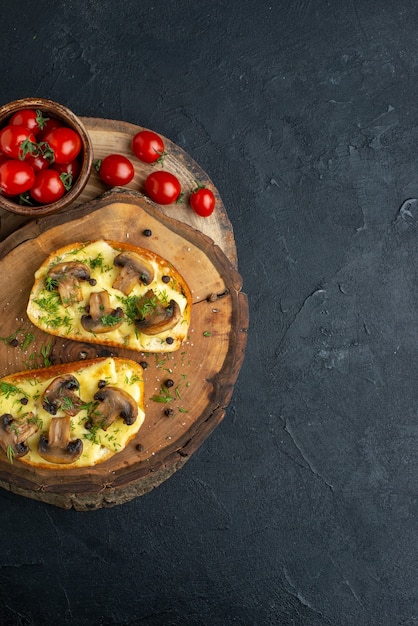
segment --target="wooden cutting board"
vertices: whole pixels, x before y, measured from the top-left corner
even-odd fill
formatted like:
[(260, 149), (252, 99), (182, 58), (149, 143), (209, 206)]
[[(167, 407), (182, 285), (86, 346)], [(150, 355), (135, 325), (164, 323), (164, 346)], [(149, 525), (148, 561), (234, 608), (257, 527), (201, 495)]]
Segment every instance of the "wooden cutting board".
[[(141, 194), (140, 189), (151, 166), (135, 163), (136, 173), (131, 189), (106, 191), (94, 173), (80, 201), (65, 212), (21, 225), (7, 217), (11, 233), (0, 245), (0, 289), (2, 294), (0, 335), (0, 376), (53, 363), (63, 363), (112, 354), (148, 363), (144, 373), (146, 395), (146, 419), (137, 436), (124, 451), (86, 471), (78, 468), (57, 472), (31, 468), (16, 460), (11, 465), (5, 456), (0, 456), (0, 486), (22, 495), (62, 507), (86, 510), (117, 505), (142, 495), (168, 478), (186, 462), (224, 417), (244, 356), (248, 323), (248, 304), (236, 266), (236, 253), (231, 226), (218, 192), (203, 171), (178, 147), (166, 140), (167, 156), (164, 167), (178, 175), (184, 190), (198, 180), (214, 190), (217, 200), (217, 209), (209, 219), (197, 218), (186, 204), (164, 207), (155, 204)], [(50, 252), (71, 242), (97, 239), (106, 238), (146, 247), (171, 261), (188, 282), (193, 294), (192, 318), (189, 336), (180, 351), (160, 355), (148, 354), (55, 338), (35, 328), (26, 317), (26, 306), (35, 270)], [(127, 123), (85, 119), (98, 159), (113, 151), (129, 155), (130, 136), (140, 128)], [(174, 381), (176, 391), (168, 404), (154, 401), (167, 377)], [(163, 410), (169, 406), (174, 413), (168, 417)], [(151, 230), (152, 236), (145, 237), (144, 230)]]

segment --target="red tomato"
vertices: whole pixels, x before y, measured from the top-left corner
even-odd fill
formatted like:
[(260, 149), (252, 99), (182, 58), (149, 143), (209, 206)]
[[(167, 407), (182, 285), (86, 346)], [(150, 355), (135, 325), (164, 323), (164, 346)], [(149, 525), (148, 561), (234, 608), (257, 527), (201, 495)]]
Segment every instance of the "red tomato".
[(23, 160), (26, 158), (37, 149), (35, 135), (30, 130), (23, 126), (13, 125), (6, 125), (0, 132), (0, 149), (5, 155), (11, 158), (19, 158)]
[(206, 217), (210, 216), (213, 212), (215, 205), (215, 197), (212, 191), (203, 187), (199, 187), (193, 191), (189, 198), (190, 204), (195, 213), (202, 217)]
[(0, 165), (0, 187), (5, 196), (11, 196), (18, 195), (27, 191), (31, 188), (35, 180), (35, 175), (32, 167), (24, 161), (21, 161), (17, 159), (10, 159)]
[(97, 162), (97, 166), (100, 178), (108, 185), (113, 186), (122, 186), (127, 184), (134, 178), (134, 168), (130, 160), (123, 155), (115, 154), (107, 155), (102, 161)]
[(181, 185), (177, 178), (172, 174), (163, 170), (159, 170), (150, 174), (145, 181), (145, 193), (154, 201), (163, 205), (172, 203), (178, 200), (181, 193)]
[(49, 204), (58, 200), (66, 193), (66, 187), (60, 175), (56, 170), (47, 169), (42, 171), (41, 171), (36, 175), (35, 180), (29, 191), (32, 198), (41, 204)]
[(49, 162), (43, 155), (39, 154), (37, 155), (30, 155), (25, 159), (33, 168), (35, 172), (35, 173), (40, 171), (49, 167)]
[(164, 155), (164, 142), (160, 136), (152, 131), (144, 130), (137, 133), (132, 140), (132, 150), (135, 156), (140, 160), (147, 163), (154, 163), (158, 161), (162, 162), (162, 159)]
[(9, 123), (12, 125), (18, 125), (23, 126), (27, 128), (32, 131), (35, 135), (44, 128), (48, 118), (45, 118), (40, 110), (28, 109), (23, 109), (16, 112), (10, 119)]
[(72, 129), (68, 127), (61, 126), (61, 127), (56, 128), (46, 134), (43, 140), (53, 152), (53, 160), (55, 163), (62, 164), (71, 162), (77, 157), (81, 150), (82, 144), (81, 139), (78, 133)]
[(39, 141), (43, 141), (45, 137), (48, 133), (56, 128), (61, 127), (63, 124), (58, 120), (54, 118), (47, 118), (47, 120), (43, 128), (37, 135), (38, 142)]
[(64, 164), (52, 163), (51, 168), (57, 171), (61, 174), (62, 173), (67, 174), (71, 174), (73, 182), (77, 178), (80, 172), (81, 166), (79, 161), (76, 159), (68, 163)]

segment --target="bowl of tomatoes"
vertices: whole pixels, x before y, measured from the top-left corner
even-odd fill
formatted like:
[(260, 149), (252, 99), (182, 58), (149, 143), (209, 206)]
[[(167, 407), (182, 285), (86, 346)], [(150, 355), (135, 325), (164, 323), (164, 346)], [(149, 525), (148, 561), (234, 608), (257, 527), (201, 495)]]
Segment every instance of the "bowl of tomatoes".
[(48, 99), (40, 98), (25, 98), (0, 106), (0, 207), (10, 212), (30, 217), (49, 215), (68, 207), (80, 194), (88, 182), (93, 165), (93, 148), (91, 140), (82, 122), (73, 112), (63, 105)]

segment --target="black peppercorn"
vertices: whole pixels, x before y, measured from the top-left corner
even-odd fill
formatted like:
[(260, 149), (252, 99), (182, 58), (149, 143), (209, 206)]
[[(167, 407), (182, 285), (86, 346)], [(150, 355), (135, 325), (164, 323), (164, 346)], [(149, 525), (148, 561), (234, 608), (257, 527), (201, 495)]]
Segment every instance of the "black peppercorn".
[(141, 361), (139, 364), (142, 368), (143, 369), (147, 369), (148, 365), (149, 364), (145, 361)]
[(166, 343), (170, 345), (174, 343), (174, 339), (171, 337), (167, 337), (166, 339)]
[(167, 417), (174, 415), (174, 410), (171, 408), (166, 408), (164, 411), (164, 415), (169, 416)]
[(20, 400), (20, 403), (23, 405), (27, 405), (28, 403), (28, 398), (24, 397), (23, 396)]
[(162, 281), (165, 283), (169, 283), (170, 281), (170, 277), (167, 275), (163, 275), (162, 277)]
[(170, 388), (174, 386), (174, 381), (171, 379), (167, 379), (164, 384), (166, 388)]
[(18, 341), (15, 337), (14, 339), (10, 340), (9, 345), (13, 347), (17, 347), (18, 345)]
[(152, 231), (149, 229), (145, 229), (143, 232), (144, 236), (149, 237), (152, 235)]
[(100, 388), (100, 389), (106, 386), (106, 381), (104, 380), (99, 380), (98, 383), (98, 388)]

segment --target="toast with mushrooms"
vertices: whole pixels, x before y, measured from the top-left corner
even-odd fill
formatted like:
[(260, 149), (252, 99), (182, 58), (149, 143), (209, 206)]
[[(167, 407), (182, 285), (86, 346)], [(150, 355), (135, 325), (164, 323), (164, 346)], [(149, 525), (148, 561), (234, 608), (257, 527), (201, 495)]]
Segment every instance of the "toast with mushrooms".
[(70, 244), (50, 254), (37, 271), (27, 306), (27, 315), (34, 325), (50, 334), (74, 340), (126, 348), (142, 352), (171, 352), (178, 349), (187, 335), (190, 322), (191, 306), (191, 294), (186, 282), (172, 264), (150, 250), (107, 240), (98, 240), (90, 242)]
[(125, 449), (129, 442), (138, 432), (144, 420), (144, 386), (141, 366), (133, 360), (109, 357), (46, 367), (41, 369), (19, 372), (0, 379), (0, 454), (6, 455), (11, 463), (18, 460), (28, 465), (57, 470), (78, 467), (89, 467), (102, 462)]

